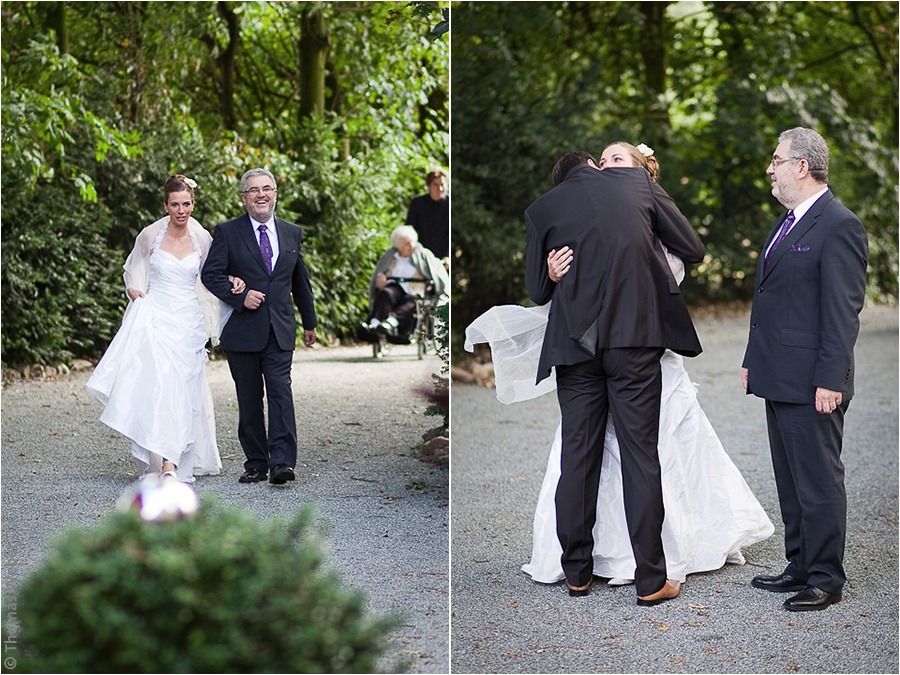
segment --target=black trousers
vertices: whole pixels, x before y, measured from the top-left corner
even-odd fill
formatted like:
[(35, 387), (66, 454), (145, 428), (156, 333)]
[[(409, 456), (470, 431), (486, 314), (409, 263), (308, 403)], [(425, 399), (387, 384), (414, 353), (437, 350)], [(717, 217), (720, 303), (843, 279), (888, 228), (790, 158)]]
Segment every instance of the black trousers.
[(844, 417), (850, 402), (841, 403), (830, 415), (817, 412), (814, 404), (798, 404), (782, 403), (766, 400), (766, 410), (769, 440), (776, 483), (785, 531), (785, 554), (789, 564), (784, 572), (830, 593), (840, 592), (846, 580), (843, 564), (846, 535), (847, 502), (844, 480), (844, 468), (841, 457)]
[(388, 283), (382, 290), (377, 293), (373, 301), (373, 318), (383, 321), (392, 313), (397, 319), (399, 327), (398, 332), (404, 335), (410, 334), (415, 327), (416, 323), (415, 315), (417, 296), (406, 293), (400, 285), (395, 283)]
[(593, 360), (570, 366), (556, 366), (557, 390), (562, 417), (561, 475), (556, 492), (557, 534), (563, 550), (561, 561), (568, 583), (581, 587), (591, 579), (593, 568), (593, 529), (596, 519), (596, 507), (608, 412), (612, 415), (621, 453), (626, 519), (636, 562), (635, 583), (638, 595), (649, 595), (661, 589), (666, 581), (666, 565), (661, 536), (664, 511), (657, 443), (658, 439), (662, 379), (659, 361), (664, 351), (659, 348), (602, 349)]
[[(281, 350), (273, 332), (270, 328), (269, 342), (262, 352), (247, 352), (225, 351), (235, 386), (239, 408), (238, 436), (246, 457), (245, 469), (267, 470), (278, 465), (286, 465), (292, 468), (296, 466), (297, 446), (297, 437), (292, 389), (291, 370), (293, 351)], [(269, 423), (267, 434), (263, 397), (267, 398)]]

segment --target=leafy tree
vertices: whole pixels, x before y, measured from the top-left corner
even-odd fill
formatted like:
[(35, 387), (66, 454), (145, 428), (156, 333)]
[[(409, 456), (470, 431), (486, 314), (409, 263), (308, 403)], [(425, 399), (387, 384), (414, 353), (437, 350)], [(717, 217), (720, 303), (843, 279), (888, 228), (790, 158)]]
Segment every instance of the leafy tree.
[(15, 355), (15, 360), (55, 365), (66, 362), (75, 355), (92, 355), (106, 346), (121, 310), (121, 291), (116, 291), (114, 256), (107, 247), (104, 235), (110, 225), (110, 211), (100, 205), (91, 175), (98, 164), (112, 152), (128, 158), (141, 155), (132, 135), (121, 133), (89, 110), (85, 93), (90, 83), (78, 72), (75, 61), (47, 39), (36, 39), (24, 48), (14, 67), (4, 63), (4, 81), (19, 84), (2, 100), (3, 198), (2, 245), (3, 353)]
[[(139, 229), (163, 215), (161, 187), (168, 175), (181, 171), (199, 182), (195, 216), (208, 228), (241, 212), (237, 181), (245, 170), (259, 166), (271, 168), (279, 180), (279, 215), (300, 223), (306, 231), (306, 261), (315, 274), (320, 325), (327, 337), (349, 335), (366, 306), (365, 282), (393, 227), (402, 222), (410, 197), (420, 191), (428, 168), (448, 165), (448, 39), (428, 36), (443, 17), (441, 3), (360, 2), (72, 3), (6, 2), (2, 14), (3, 99), (3, 182), (19, 186), (19, 194), (4, 201), (3, 232), (3, 278), (4, 305), (3, 360), (5, 364), (99, 356), (117, 326), (122, 306), (118, 271)], [(61, 255), (61, 244), (68, 255), (85, 256), (84, 278), (73, 286), (70, 279), (48, 282), (64, 265), (51, 256)], [(54, 221), (55, 230), (35, 228), (23, 216), (28, 203)], [(90, 328), (76, 321), (88, 296), (96, 309)], [(316, 104), (306, 108), (304, 89), (316, 81)], [(311, 71), (308, 51), (314, 41), (316, 61)], [(79, 227), (85, 241), (73, 241)]]
[(453, 126), (454, 194), (452, 202), (454, 279), (453, 312), (454, 345), (462, 345), (461, 330), (490, 305), (524, 301), (524, 229), (522, 211), (550, 186), (549, 171), (560, 155), (575, 148), (599, 153), (610, 141), (645, 142), (655, 148), (662, 166), (661, 184), (673, 196), (708, 248), (704, 262), (693, 268), (682, 289), (693, 304), (749, 299), (758, 251), (782, 207), (771, 196), (765, 168), (781, 130), (800, 125), (817, 129), (829, 142), (832, 153), (830, 185), (837, 196), (863, 219), (870, 241), (869, 296), (895, 302), (898, 288), (897, 123), (898, 5), (885, 2), (759, 2), (657, 3), (619, 2), (515, 3), (461, 3), (453, 5)]

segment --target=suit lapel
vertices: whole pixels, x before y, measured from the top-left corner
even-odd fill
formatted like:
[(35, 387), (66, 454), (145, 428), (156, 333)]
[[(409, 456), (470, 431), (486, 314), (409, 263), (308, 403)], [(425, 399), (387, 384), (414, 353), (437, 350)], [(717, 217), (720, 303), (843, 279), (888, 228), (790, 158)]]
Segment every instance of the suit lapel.
[[(789, 250), (791, 246), (801, 239), (815, 224), (827, 204), (833, 198), (830, 191), (821, 196), (794, 226), (781, 242), (776, 250), (772, 253), (768, 265), (763, 264), (764, 276), (768, 275)], [(768, 249), (769, 244), (776, 235), (787, 216), (786, 212), (779, 220), (766, 244), (764, 251)]]
[(258, 264), (263, 271), (268, 275), (268, 271), (263, 260), (262, 255), (253, 225), (249, 215), (245, 215), (240, 229), (242, 237), (249, 251), (251, 256)]

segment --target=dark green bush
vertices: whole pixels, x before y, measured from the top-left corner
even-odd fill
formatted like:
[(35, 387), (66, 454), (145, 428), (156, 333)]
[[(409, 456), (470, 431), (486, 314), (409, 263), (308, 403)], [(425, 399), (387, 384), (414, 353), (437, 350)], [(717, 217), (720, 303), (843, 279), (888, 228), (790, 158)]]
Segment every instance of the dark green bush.
[(168, 523), (144, 522), (135, 511), (114, 513), (92, 530), (75, 529), (63, 535), (17, 596), (19, 672), (158, 672), (261, 672), (328, 673), (374, 672), (389, 631), (397, 625), (394, 619), (366, 617), (362, 592), (347, 590), (336, 574), (323, 567), (323, 555), (311, 522), (311, 509), (304, 509), (288, 522), (276, 520), (262, 522), (249, 514), (204, 503), (195, 517)]
[(17, 188), (15, 171), (4, 171), (2, 178), (4, 198), (2, 221), (2, 266), (0, 270), (3, 301), (2, 361), (7, 365), (38, 363), (53, 365), (70, 361), (72, 357), (100, 357), (119, 325), (125, 304), (122, 268), (125, 256), (107, 247), (104, 232), (109, 227), (110, 215), (107, 209), (80, 200), (75, 186), (60, 181), (41, 186), (39, 199)]
[[(273, 169), (278, 177), (280, 168), (286, 180), (284, 191), (279, 193), (280, 215), (302, 226), (304, 234), (304, 257), (310, 273), (321, 331), (336, 337), (354, 336), (356, 324), (367, 314), (369, 282), (378, 259), (390, 245), (389, 236), (395, 227), (403, 224), (410, 198), (415, 192), (414, 188), (402, 188), (422, 179), (397, 158), (387, 153), (368, 153), (364, 160), (340, 158), (341, 141), (336, 122), (317, 117), (305, 120), (303, 127), (305, 142), (300, 151), (302, 162), (290, 162), (283, 158), (282, 166)], [(267, 156), (278, 159), (272, 152)]]

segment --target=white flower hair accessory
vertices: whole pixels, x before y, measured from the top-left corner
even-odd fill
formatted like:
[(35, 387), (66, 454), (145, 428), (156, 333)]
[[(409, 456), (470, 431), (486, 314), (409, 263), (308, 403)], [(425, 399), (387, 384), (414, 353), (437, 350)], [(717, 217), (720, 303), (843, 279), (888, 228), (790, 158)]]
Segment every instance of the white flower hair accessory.
[(645, 144), (641, 143), (636, 146), (637, 150), (645, 157), (649, 157), (654, 155), (654, 150)]
[(185, 177), (183, 182), (187, 185), (192, 189), (196, 189), (197, 188), (197, 184), (193, 179), (186, 177)]

